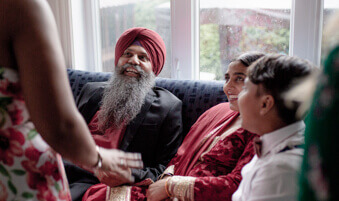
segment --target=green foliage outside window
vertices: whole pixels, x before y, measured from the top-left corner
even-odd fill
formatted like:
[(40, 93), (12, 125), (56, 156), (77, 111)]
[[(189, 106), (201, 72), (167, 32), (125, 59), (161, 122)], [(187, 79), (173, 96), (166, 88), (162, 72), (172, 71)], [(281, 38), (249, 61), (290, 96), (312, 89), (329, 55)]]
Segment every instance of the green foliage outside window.
[(200, 25), (200, 72), (205, 72), (212, 73), (216, 75), (216, 79), (219, 80), (223, 78), (221, 66), (220, 53), (220, 42), (218, 25), (216, 24), (203, 24), (205, 25)]
[[(156, 30), (156, 9), (155, 11), (156, 6), (160, 5), (169, 1), (170, 0), (154, 0), (145, 2), (141, 1), (140, 3), (136, 3), (135, 6), (134, 10), (135, 18), (134, 17), (135, 22), (134, 26), (137, 27), (145, 27), (152, 30)], [(169, 18), (171, 17), (169, 16), (168, 16)]]
[[(266, 27), (259, 27), (243, 26), (241, 40), (239, 46), (239, 52), (235, 53), (235, 55), (239, 55), (242, 53), (250, 51), (259, 51), (267, 53), (273, 53), (288, 54), (289, 48), (289, 29), (283, 28), (270, 29)], [(220, 55), (220, 45), (219, 28), (217, 24), (205, 24), (200, 26), (200, 72), (206, 72), (215, 74), (215, 80), (222, 80), (224, 76), (222, 71)]]
[(240, 46), (242, 50), (247, 51), (261, 51), (267, 53), (273, 53), (288, 54), (289, 48), (289, 29), (284, 28), (270, 29), (266, 27), (243, 27), (243, 33), (241, 42)]

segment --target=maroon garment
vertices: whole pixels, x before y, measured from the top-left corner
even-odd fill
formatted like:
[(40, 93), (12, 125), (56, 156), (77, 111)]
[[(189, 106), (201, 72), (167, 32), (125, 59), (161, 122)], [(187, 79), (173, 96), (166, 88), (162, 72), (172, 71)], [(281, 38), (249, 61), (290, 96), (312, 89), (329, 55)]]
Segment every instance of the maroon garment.
[[(194, 150), (201, 141), (201, 139), (207, 135), (213, 130), (229, 119), (235, 119), (239, 114), (238, 112), (234, 112), (229, 109), (229, 103), (222, 103), (210, 109), (203, 114), (192, 127), (178, 151), (177, 155), (173, 158), (168, 166), (175, 165), (175, 176), (177, 172), (182, 172), (182, 170), (177, 170), (177, 166), (185, 170), (184, 176), (190, 176), (197, 177), (194, 187), (194, 200), (231, 200), (232, 195), (238, 187), (241, 180), (241, 168), (250, 161), (254, 155), (253, 144), (253, 140), (256, 135), (249, 132), (241, 128), (229, 135), (224, 139), (219, 141), (209, 152), (205, 154), (203, 162), (196, 163), (196, 160), (191, 164), (182, 165), (181, 163), (186, 160), (193, 161), (192, 159), (187, 159), (187, 155), (197, 156), (191, 153), (203, 153), (209, 146), (203, 146), (203, 150)], [(132, 187), (131, 200), (146, 200), (144, 190), (138, 187)], [(233, 121), (229, 121), (225, 125), (214, 134), (208, 141), (212, 142), (213, 138), (222, 134), (225, 132), (228, 126)], [(195, 139), (199, 142), (189, 146)], [(205, 144), (210, 144), (207, 141)]]
[(121, 35), (116, 44), (115, 53), (115, 67), (117, 64), (119, 59), (127, 48), (132, 45), (137, 40), (146, 51), (150, 57), (151, 62), (153, 71), (155, 75), (158, 75), (161, 71), (163, 67), (166, 57), (166, 49), (165, 44), (160, 35), (153, 31), (152, 30), (140, 27), (134, 27), (136, 28), (131, 28), (127, 30)]
[[(183, 172), (182, 176), (189, 176), (196, 177), (194, 188), (194, 200), (198, 201), (213, 200), (222, 200), (231, 201), (232, 194), (236, 191), (241, 180), (241, 168), (250, 161), (254, 155), (253, 140), (257, 135), (251, 133), (241, 128), (219, 141), (209, 152), (204, 155), (204, 161), (198, 161), (199, 156), (207, 149), (215, 137), (223, 134), (228, 128), (228, 127), (239, 113), (230, 110), (229, 103), (222, 103), (210, 109), (203, 114), (192, 127), (178, 151), (176, 155), (171, 161), (168, 166), (175, 165), (175, 176)], [(92, 188), (92, 192), (83, 197), (83, 200), (90, 200), (97, 201), (101, 200), (105, 197), (107, 185), (99, 184), (96, 189)], [(133, 186), (131, 193), (131, 200), (136, 201), (146, 201), (146, 188)], [(216, 128), (225, 122), (228, 122), (219, 129), (201, 146), (199, 146), (202, 139)]]
[(241, 175), (241, 168), (251, 160), (254, 155), (253, 144), (252, 142), (255, 136), (255, 135), (248, 132), (243, 129), (238, 129), (236, 132), (229, 136), (219, 143), (209, 152), (205, 156), (206, 161), (196, 166), (189, 172), (188, 176), (198, 177), (194, 186), (194, 194), (195, 200), (207, 200), (208, 198), (212, 198), (212, 200), (227, 200), (231, 201), (232, 194), (235, 192), (239, 185), (242, 178)]
[(98, 116), (101, 110), (98, 110), (88, 125), (90, 131), (94, 140), (95, 140), (96, 145), (109, 149), (115, 148), (115, 149), (119, 148), (119, 146), (123, 138), (126, 128), (126, 126), (123, 127), (118, 129), (112, 128), (108, 129), (103, 133), (99, 128), (98, 120)]
[[(213, 113), (208, 112), (208, 111), (203, 114), (191, 128), (189, 132), (185, 138), (176, 155), (171, 161), (168, 166), (175, 165), (174, 175), (178, 175), (187, 176), (189, 172), (193, 167), (196, 163), (201, 155), (210, 145), (215, 137), (223, 134), (227, 130), (229, 125), (235, 118), (239, 116), (239, 113), (229, 109), (228, 103), (223, 106), (216, 106), (211, 109)], [(205, 136), (211, 133), (214, 129), (215, 131), (202, 145), (201, 143)], [(213, 110), (217, 108), (219, 110)], [(223, 123), (227, 122), (226, 124)], [(223, 126), (220, 125), (224, 124)], [(220, 128), (217, 127), (221, 126)]]

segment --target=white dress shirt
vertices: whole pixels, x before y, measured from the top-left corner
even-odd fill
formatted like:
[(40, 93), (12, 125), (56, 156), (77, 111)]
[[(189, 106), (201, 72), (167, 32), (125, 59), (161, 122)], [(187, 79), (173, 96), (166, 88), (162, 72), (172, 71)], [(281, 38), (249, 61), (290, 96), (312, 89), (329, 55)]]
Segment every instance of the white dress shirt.
[(298, 186), (298, 173), (300, 169), (303, 153), (303, 149), (297, 147), (304, 144), (304, 135), (305, 125), (303, 121), (299, 121), (287, 126), (266, 134), (260, 137), (262, 144), (261, 154), (260, 159), (256, 154), (248, 164), (244, 166), (241, 172), (242, 178), (243, 178), (237, 190), (232, 197), (232, 201), (290, 201), (297, 200)]

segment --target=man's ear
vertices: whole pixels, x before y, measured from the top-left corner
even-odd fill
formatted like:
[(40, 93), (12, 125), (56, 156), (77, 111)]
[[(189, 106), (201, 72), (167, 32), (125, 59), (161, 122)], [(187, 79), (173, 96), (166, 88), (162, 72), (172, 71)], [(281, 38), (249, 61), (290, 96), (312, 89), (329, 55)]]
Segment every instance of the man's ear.
[(263, 95), (260, 99), (261, 103), (260, 108), (260, 115), (264, 116), (265, 115), (273, 108), (275, 103), (274, 99), (272, 95), (266, 94), (267, 95)]

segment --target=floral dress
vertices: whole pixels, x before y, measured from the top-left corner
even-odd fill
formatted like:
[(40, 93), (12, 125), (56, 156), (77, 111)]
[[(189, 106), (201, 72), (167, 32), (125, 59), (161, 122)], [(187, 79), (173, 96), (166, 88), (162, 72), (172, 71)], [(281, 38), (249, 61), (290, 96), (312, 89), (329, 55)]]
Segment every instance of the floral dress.
[(50, 148), (38, 133), (30, 119), (22, 94), (18, 74), (15, 70), (0, 67), (0, 201), (9, 200), (7, 201), (26, 200), (46, 200), (50, 201), (63, 200), (71, 200), (69, 190), (60, 155)]

